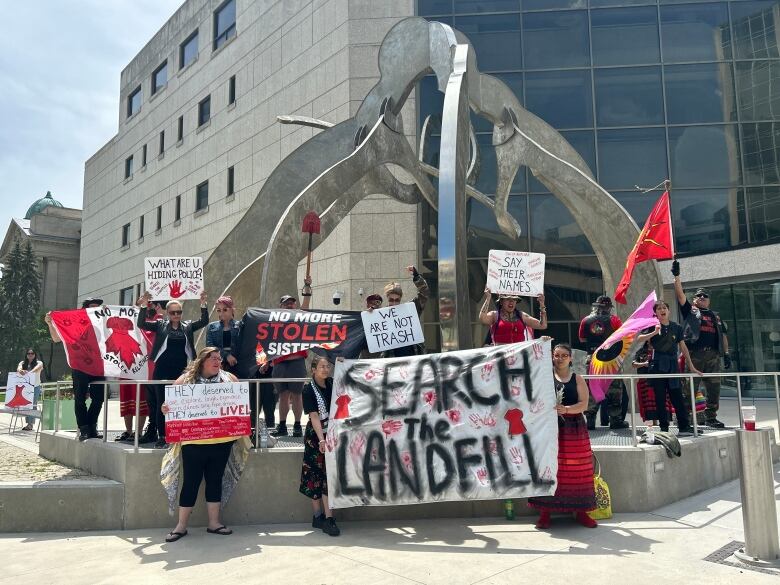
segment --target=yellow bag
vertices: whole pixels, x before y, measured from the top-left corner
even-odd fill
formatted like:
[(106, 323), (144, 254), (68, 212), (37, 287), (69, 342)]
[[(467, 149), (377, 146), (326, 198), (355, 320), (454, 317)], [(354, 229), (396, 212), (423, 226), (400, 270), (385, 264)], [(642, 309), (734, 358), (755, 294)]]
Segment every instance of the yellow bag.
[(594, 486), (597, 508), (587, 513), (593, 520), (602, 520), (612, 518), (611, 498), (607, 482), (601, 477), (600, 468), (600, 464), (594, 454), (597, 470), (594, 474)]

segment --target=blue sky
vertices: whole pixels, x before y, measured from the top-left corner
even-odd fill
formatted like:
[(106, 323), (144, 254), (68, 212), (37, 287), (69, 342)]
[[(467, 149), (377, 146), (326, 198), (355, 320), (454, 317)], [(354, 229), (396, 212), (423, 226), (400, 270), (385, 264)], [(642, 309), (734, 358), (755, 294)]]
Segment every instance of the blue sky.
[(26, 1), (0, 0), (0, 12), (3, 16), (3, 33), (0, 37), (0, 237), (4, 234), (12, 217), (22, 217), (31, 203), (49, 190), (64, 206), (82, 208), (84, 162), (117, 132), (120, 72), (183, 2), (179, 0), (31, 0)]

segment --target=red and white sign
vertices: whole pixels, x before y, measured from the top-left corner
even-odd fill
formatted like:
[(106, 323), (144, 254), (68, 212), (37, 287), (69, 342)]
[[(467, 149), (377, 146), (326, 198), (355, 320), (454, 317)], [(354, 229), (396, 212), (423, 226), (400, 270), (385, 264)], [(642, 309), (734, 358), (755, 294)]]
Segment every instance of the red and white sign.
[(238, 437), (251, 434), (251, 421), (249, 401), (249, 386), (247, 382), (174, 385), (166, 386), (165, 391), (168, 410), (166, 415), (165, 434), (168, 443), (176, 442), (229, 437)]
[(199, 257), (149, 257), (144, 259), (145, 285), (153, 300), (184, 300), (199, 299), (201, 294), (204, 290), (203, 271), (203, 259)]
[(487, 271), (487, 287), (493, 294), (512, 294), (522, 296), (536, 296), (544, 292), (545, 254), (520, 251), (490, 250)]
[(33, 408), (35, 382), (33, 379), (37, 375), (31, 374), (22, 375), (15, 372), (9, 372), (7, 381), (5, 401), (5, 407), (23, 410), (32, 410)]
[(51, 315), (53, 324), (63, 342), (68, 364), (72, 368), (96, 376), (114, 377), (132, 380), (150, 379), (152, 363), (149, 357), (152, 347), (153, 333), (140, 330), (136, 324), (139, 308), (122, 306), (105, 306), (92, 308), (63, 311), (53, 311)]

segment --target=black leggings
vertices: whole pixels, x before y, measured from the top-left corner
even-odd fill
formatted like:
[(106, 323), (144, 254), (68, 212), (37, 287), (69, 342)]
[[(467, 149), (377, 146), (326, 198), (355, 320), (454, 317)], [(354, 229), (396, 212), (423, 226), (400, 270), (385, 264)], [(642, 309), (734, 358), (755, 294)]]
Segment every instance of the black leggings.
[(180, 507), (194, 507), (201, 482), (205, 477), (205, 497), (207, 503), (217, 503), (221, 501), (222, 489), (222, 480), (234, 441), (213, 444), (188, 444), (182, 446), (182, 477), (179, 503)]
[(668, 431), (669, 423), (669, 413), (666, 407), (666, 403), (667, 391), (676, 412), (679, 429), (687, 429), (690, 425), (687, 408), (683, 397), (682, 390), (679, 386), (676, 388), (670, 388), (672, 381), (671, 379), (650, 379), (649, 381), (654, 391), (656, 410), (660, 427), (662, 431)]

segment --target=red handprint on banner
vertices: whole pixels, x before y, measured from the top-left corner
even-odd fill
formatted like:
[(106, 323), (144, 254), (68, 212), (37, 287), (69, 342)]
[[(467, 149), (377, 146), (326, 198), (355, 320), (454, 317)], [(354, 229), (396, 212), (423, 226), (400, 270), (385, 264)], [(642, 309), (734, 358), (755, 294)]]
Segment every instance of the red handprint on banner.
[(453, 424), (458, 424), (460, 421), (461, 417), (461, 413), (459, 410), (455, 409), (451, 409), (446, 412), (446, 413), (448, 417)]
[(364, 450), (366, 442), (365, 434), (359, 431), (354, 437), (349, 446), (349, 451), (353, 458), (359, 459), (363, 457)]
[(492, 363), (487, 363), (482, 366), (480, 374), (482, 380), (487, 382), (492, 376), (493, 371), (494, 367)]
[(408, 450), (401, 453), (402, 463), (407, 471), (412, 471), (413, 463), (411, 454)]
[(182, 288), (182, 284), (179, 280), (175, 280), (170, 283), (169, 291), (171, 298), (176, 299), (182, 296), (186, 292)]
[(433, 408), (434, 405), (436, 401), (436, 392), (434, 391), (429, 391), (424, 394), (424, 400), (426, 404), (429, 408)]
[(481, 428), (481, 417), (475, 413), (471, 413), (469, 416), (469, 419), (476, 430)]
[(403, 425), (402, 421), (394, 420), (390, 419), (383, 422), (382, 425), (382, 430), (386, 436), (388, 436), (395, 433), (401, 429)]
[(488, 476), (486, 468), (482, 467), (478, 469), (477, 468), (476, 473), (477, 479), (479, 480), (480, 484), (485, 485), (488, 483)]
[(522, 453), (518, 447), (511, 447), (509, 451), (510, 457), (512, 461), (515, 465), (519, 467), (523, 464), (524, 460)]
[(536, 399), (531, 403), (530, 408), (529, 407), (530, 412), (535, 414), (542, 411), (545, 407), (545, 403), (540, 399)]

